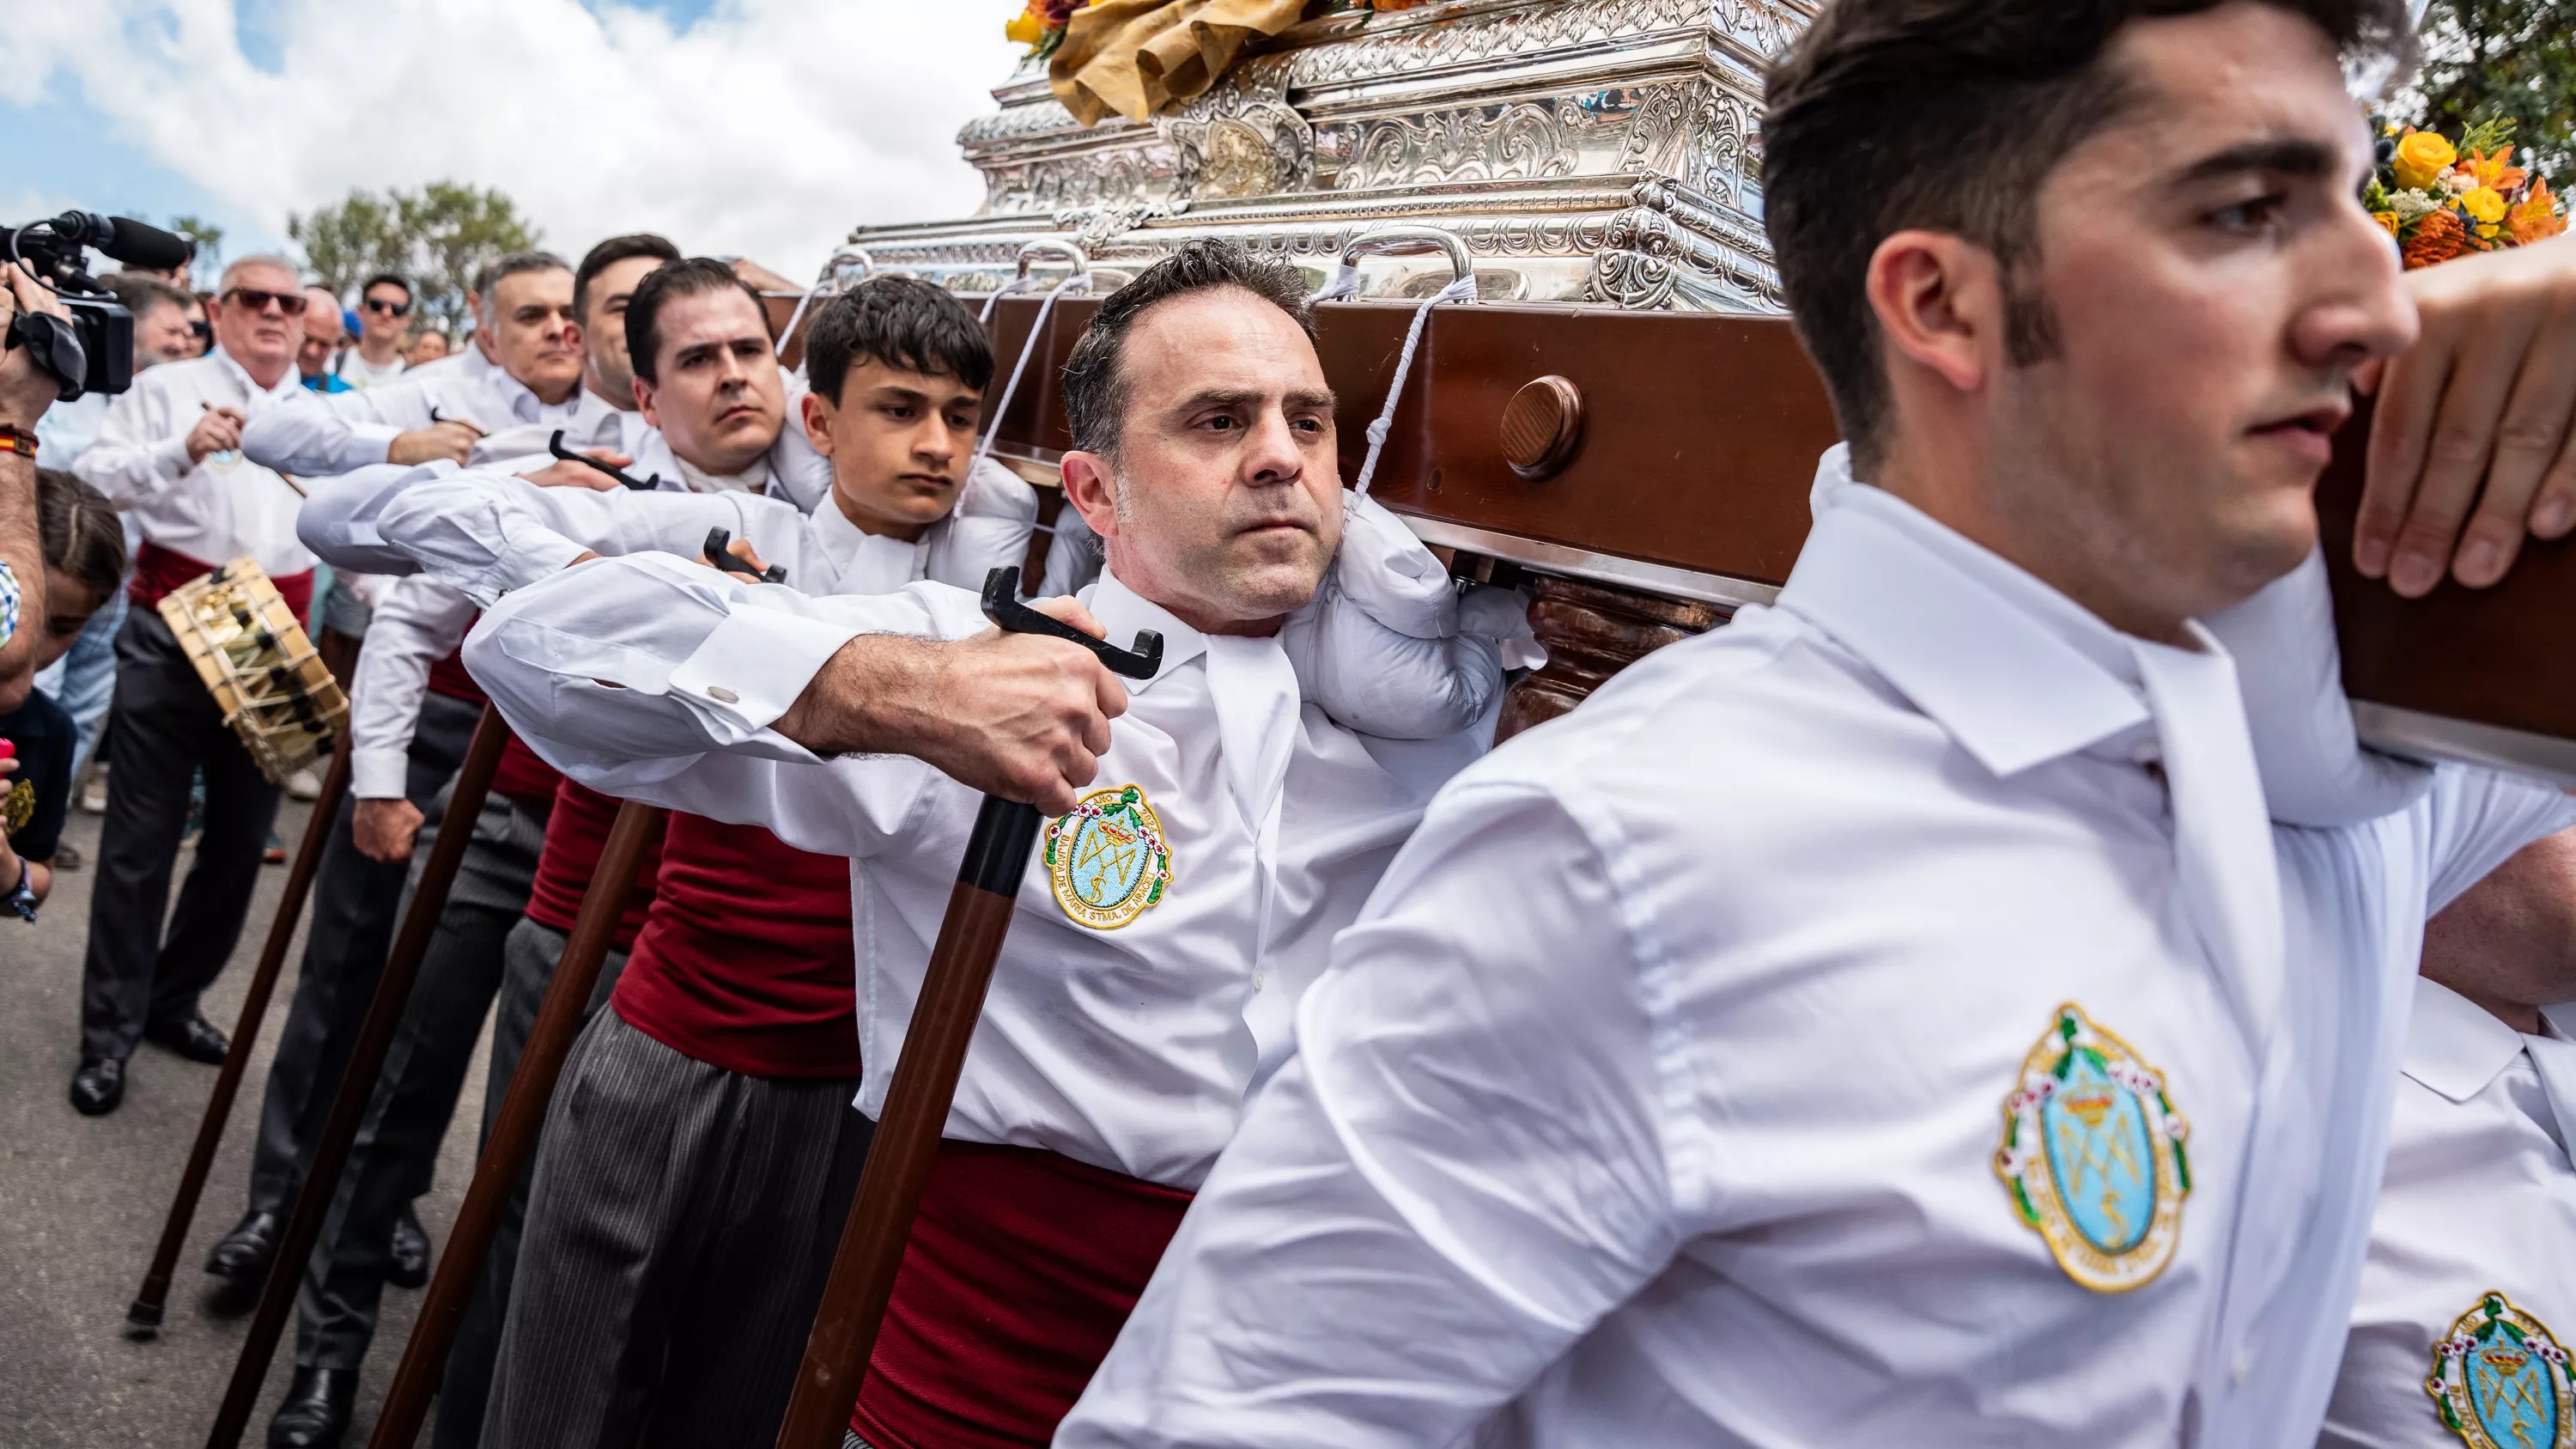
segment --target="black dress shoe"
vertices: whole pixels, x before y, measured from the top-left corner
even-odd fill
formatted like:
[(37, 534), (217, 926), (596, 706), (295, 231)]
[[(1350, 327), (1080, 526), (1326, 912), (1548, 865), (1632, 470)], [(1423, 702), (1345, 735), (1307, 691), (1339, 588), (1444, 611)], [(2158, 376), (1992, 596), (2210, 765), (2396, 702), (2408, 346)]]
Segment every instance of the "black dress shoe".
[(218, 1065), (225, 1059), (229, 1048), (229, 1038), (200, 1013), (192, 1013), (187, 1018), (148, 1026), (144, 1038), (160, 1045), (189, 1060), (203, 1064)]
[(266, 1442), (272, 1449), (338, 1449), (347, 1428), (358, 1380), (356, 1371), (297, 1366), (287, 1395), (270, 1424)]
[(83, 1059), (70, 1087), (70, 1102), (82, 1115), (97, 1117), (112, 1112), (121, 1102), (125, 1084), (123, 1061), (114, 1059)]
[(416, 1289), (426, 1285), (430, 1277), (431, 1242), (418, 1219), (413, 1205), (406, 1203), (402, 1210), (391, 1234), (386, 1281), (393, 1286), (406, 1289)]
[(262, 1279), (277, 1250), (282, 1225), (276, 1214), (255, 1210), (246, 1214), (235, 1227), (211, 1248), (206, 1264), (206, 1272), (240, 1282), (257, 1282)]

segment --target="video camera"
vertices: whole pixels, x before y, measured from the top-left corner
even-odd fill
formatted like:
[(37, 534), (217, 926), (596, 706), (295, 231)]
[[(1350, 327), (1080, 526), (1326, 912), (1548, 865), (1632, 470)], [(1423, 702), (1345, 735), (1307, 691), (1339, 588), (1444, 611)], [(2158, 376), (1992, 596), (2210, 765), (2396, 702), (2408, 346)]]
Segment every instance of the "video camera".
[(68, 210), (60, 216), (0, 231), (0, 264), (21, 264), (66, 303), (69, 320), (46, 313), (18, 312), (0, 348), (29, 347), (37, 360), (60, 384), (59, 401), (71, 401), (86, 392), (121, 393), (131, 384), (133, 353), (133, 318), (85, 269), (85, 249), (96, 248), (114, 261), (167, 272), (185, 265), (194, 254), (192, 240), (128, 218)]

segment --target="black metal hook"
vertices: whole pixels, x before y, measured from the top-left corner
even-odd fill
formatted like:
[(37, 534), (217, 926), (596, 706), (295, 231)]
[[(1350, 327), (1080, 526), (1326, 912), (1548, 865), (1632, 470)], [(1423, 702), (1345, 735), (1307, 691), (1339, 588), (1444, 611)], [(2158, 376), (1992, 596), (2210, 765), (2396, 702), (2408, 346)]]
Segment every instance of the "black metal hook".
[(1019, 567), (998, 567), (989, 572), (982, 593), (982, 611), (1001, 631), (1042, 635), (1072, 642), (1092, 651), (1109, 670), (1132, 679), (1152, 679), (1158, 671), (1163, 655), (1163, 637), (1155, 630), (1138, 630), (1132, 649), (1123, 649), (1032, 608), (1018, 601)]
[(600, 471), (630, 490), (639, 491), (654, 491), (659, 489), (662, 481), (657, 473), (647, 480), (638, 480), (620, 469), (597, 459), (567, 449), (563, 442), (565, 431), (557, 428), (551, 436), (548, 447), (552, 456), (560, 460), (579, 463)]
[(737, 575), (756, 583), (782, 584), (787, 577), (785, 566), (772, 565), (757, 573), (742, 560), (730, 552), (731, 535), (728, 529), (711, 528), (703, 546), (704, 557), (721, 571)]

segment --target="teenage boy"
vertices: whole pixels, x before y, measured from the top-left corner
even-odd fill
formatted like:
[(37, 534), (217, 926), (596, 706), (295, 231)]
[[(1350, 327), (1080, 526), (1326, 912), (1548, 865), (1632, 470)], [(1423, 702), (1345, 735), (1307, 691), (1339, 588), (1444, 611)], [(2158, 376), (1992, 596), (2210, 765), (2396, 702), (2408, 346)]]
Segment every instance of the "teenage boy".
[(408, 366), (398, 349), (414, 308), (411, 286), (401, 275), (387, 272), (369, 277), (361, 287), (358, 309), (360, 335), (356, 345), (340, 353), (334, 371), (350, 389), (362, 391), (398, 379)]

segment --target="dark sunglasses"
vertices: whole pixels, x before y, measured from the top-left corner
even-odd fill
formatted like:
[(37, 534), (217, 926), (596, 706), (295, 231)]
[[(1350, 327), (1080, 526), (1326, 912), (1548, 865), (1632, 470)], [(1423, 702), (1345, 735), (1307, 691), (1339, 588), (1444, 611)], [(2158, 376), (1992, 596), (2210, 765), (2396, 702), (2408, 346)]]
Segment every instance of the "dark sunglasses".
[(302, 315), (307, 305), (307, 298), (300, 292), (283, 294), (245, 287), (237, 287), (223, 294), (222, 300), (228, 303), (235, 303), (254, 313), (265, 311), (269, 304), (275, 303), (283, 316), (293, 317)]
[(212, 330), (209, 322), (201, 319), (191, 321), (188, 325), (194, 338), (199, 341), (210, 341), (212, 337)]
[(368, 298), (363, 300), (362, 305), (370, 312), (397, 317), (404, 317), (410, 315), (414, 306), (409, 302), (390, 302), (382, 299)]

